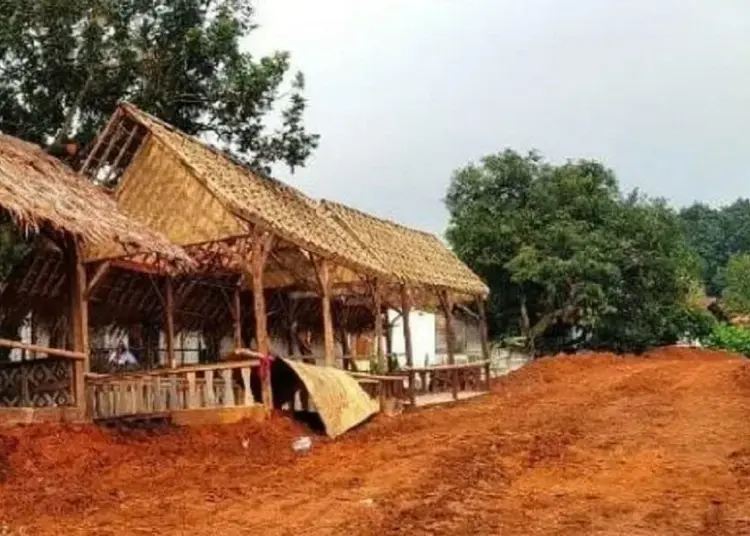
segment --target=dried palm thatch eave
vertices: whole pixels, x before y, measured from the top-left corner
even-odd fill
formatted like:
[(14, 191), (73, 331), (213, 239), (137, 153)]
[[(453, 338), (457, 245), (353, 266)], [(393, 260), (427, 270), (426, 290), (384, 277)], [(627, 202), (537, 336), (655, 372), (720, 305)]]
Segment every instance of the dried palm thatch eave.
[[(399, 276), (378, 262), (367, 249), (352, 241), (347, 233), (320, 214), (313, 201), (297, 190), (277, 180), (258, 176), (225, 154), (205, 143), (181, 132), (174, 127), (146, 113), (129, 103), (121, 103), (119, 111), (144, 127), (185, 166), (198, 181), (220, 201), (224, 208), (242, 220), (267, 231), (317, 256), (325, 258), (369, 276), (388, 277)], [(119, 120), (117, 113), (111, 121)]]
[(0, 207), (6, 211), (20, 227), (29, 232), (37, 232), (45, 228), (79, 237), (87, 245), (106, 243), (118, 243), (122, 248), (122, 256), (145, 251), (157, 254), (167, 259), (188, 264), (192, 262), (181, 248), (172, 244), (163, 237), (124, 215), (109, 196), (76, 174), (61, 162), (44, 152), (40, 147), (7, 135), (0, 134)]
[(342, 204), (322, 199), (319, 205), (323, 211), (356, 239), (363, 244), (383, 263), (401, 274), (406, 283), (438, 290), (445, 289), (455, 292), (460, 300), (475, 296), (486, 297), (489, 293), (489, 287), (434, 235), (370, 215)]

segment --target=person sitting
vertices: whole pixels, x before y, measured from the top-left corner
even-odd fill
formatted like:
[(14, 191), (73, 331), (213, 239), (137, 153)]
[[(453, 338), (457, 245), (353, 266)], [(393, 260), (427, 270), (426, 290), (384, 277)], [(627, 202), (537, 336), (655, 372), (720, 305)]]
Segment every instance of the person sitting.
[(117, 368), (134, 368), (138, 366), (138, 362), (134, 355), (129, 351), (125, 342), (121, 341), (117, 346), (110, 354), (108, 361), (109, 364)]

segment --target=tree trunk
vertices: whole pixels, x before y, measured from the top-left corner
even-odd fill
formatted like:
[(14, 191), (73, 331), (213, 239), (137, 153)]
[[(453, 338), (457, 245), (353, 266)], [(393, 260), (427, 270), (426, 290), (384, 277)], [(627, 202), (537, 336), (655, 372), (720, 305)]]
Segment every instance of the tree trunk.
[(533, 359), (535, 356), (535, 339), (531, 331), (530, 320), (528, 313), (526, 298), (525, 294), (522, 293), (520, 297), (521, 330), (522, 334), (526, 339), (526, 346), (527, 350)]

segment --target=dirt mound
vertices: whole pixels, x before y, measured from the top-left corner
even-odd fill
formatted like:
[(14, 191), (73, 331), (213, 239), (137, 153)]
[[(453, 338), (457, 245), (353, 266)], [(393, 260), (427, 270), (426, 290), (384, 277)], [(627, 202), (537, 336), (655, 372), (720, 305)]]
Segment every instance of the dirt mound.
[(199, 465), (208, 476), (214, 468), (220, 473), (222, 457), (241, 458), (243, 470), (251, 471), (256, 468), (288, 463), (294, 459), (290, 444), (299, 435), (306, 433), (305, 429), (288, 419), (277, 416), (266, 423), (248, 421), (226, 426), (212, 426), (190, 429), (173, 427), (154, 431), (133, 430), (126, 432), (108, 431), (95, 426), (55, 426), (39, 425), (0, 430), (0, 463), (6, 461), (7, 498), (0, 510), (11, 506), (17, 513), (37, 511), (41, 508), (56, 515), (81, 515), (91, 505), (107, 502), (127, 494), (126, 489), (117, 489), (117, 481), (128, 482), (158, 476), (159, 482), (171, 478), (179, 481), (181, 468), (186, 465)]
[(30, 427), (0, 431), (0, 521), (34, 534), (86, 533), (147, 534), (321, 534), (325, 535), (444, 534), (565, 535), (594, 534), (750, 534), (750, 500), (744, 491), (750, 483), (750, 364), (725, 353), (670, 347), (638, 357), (595, 354), (540, 359), (496, 382), (492, 394), (450, 407), (435, 407), (388, 418), (382, 416), (332, 442), (316, 435), (309, 455), (293, 454), (291, 441), (308, 430), (284, 418), (219, 427), (168, 430), (162, 433), (112, 434), (93, 427)]

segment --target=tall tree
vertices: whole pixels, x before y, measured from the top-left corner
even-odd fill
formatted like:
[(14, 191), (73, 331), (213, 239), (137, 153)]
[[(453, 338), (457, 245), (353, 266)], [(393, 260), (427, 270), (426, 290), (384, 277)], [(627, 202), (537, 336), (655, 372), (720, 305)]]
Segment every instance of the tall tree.
[(319, 137), (306, 131), (302, 119), (305, 108), (303, 75), (290, 73), (290, 55), (282, 51), (259, 59), (242, 50), (241, 43), (255, 28), (250, 0), (20, 0), (0, 3), (0, 130), (41, 144), (72, 137), (85, 144), (91, 140), (121, 99), (126, 99), (193, 135), (211, 135), (256, 168), (268, 172), (271, 165), (280, 161), (293, 169), (304, 164), (316, 146)]
[(725, 238), (726, 230), (721, 211), (712, 208), (704, 204), (696, 203), (691, 206), (681, 210), (679, 215), (691, 248), (699, 255), (701, 267), (701, 276), (709, 293), (715, 295), (720, 294), (722, 286), (720, 272), (728, 259), (726, 242)]
[(697, 203), (680, 211), (680, 217), (691, 246), (698, 254), (701, 260), (703, 280), (710, 295), (721, 296), (725, 287), (725, 269), (731, 257), (738, 254), (750, 253), (750, 200), (739, 198), (731, 204), (720, 208), (713, 208), (703, 204)]
[(722, 297), (727, 310), (732, 313), (745, 315), (750, 314), (750, 254), (745, 253), (735, 255), (730, 258), (724, 271), (724, 287)]
[(607, 310), (599, 319), (592, 333), (591, 347), (620, 351), (642, 351), (654, 346), (673, 343), (682, 335), (701, 336), (705, 321), (697, 310), (703, 305), (690, 302), (695, 299), (696, 282), (700, 277), (700, 266), (697, 257), (689, 247), (676, 214), (663, 200), (651, 200), (634, 193), (623, 200), (618, 216), (609, 222), (611, 239), (608, 257), (618, 268), (618, 278), (607, 290)]
[(504, 151), (455, 172), (446, 199), (450, 220), (447, 237), (457, 254), (486, 279), (491, 289), (491, 311), (495, 335), (520, 331), (528, 340), (532, 350), (541, 345), (553, 351), (575, 331), (580, 343), (619, 350), (635, 350), (674, 339), (680, 330), (688, 293), (697, 276), (697, 262), (687, 246), (677, 216), (661, 202), (647, 200), (635, 193), (623, 198), (614, 174), (598, 162), (582, 160), (555, 166), (544, 162), (538, 154), (521, 155), (513, 151)]

